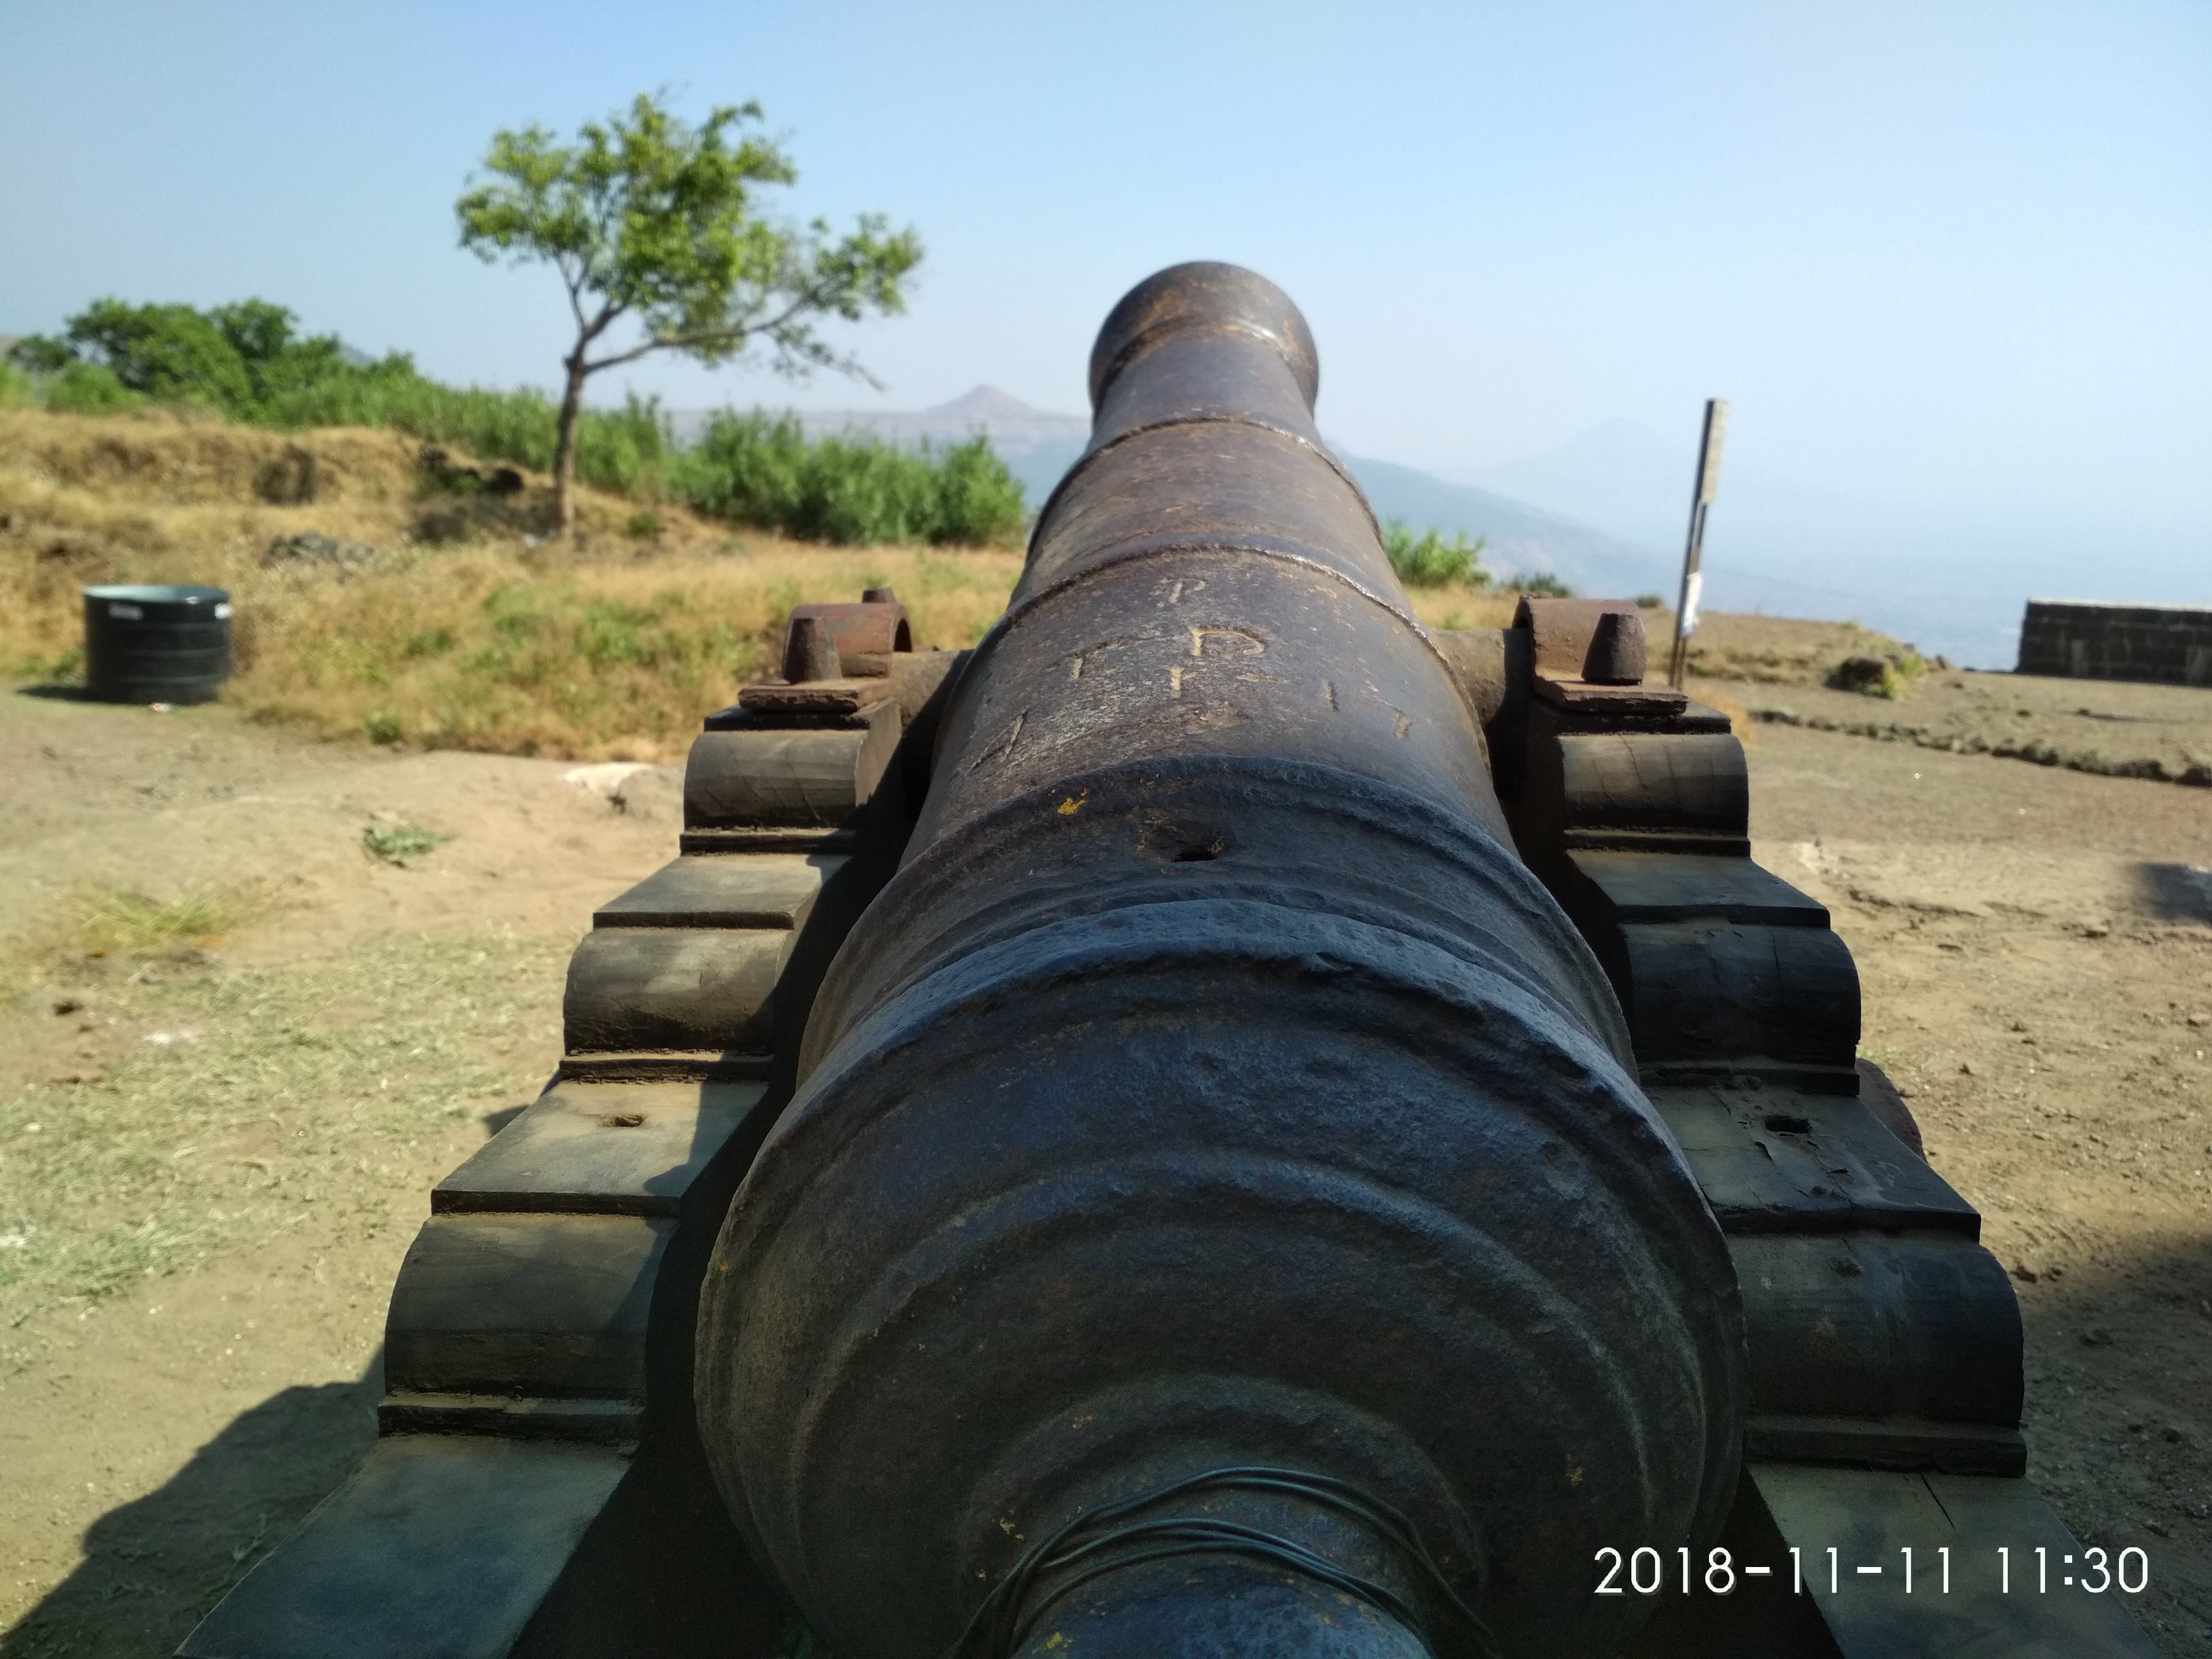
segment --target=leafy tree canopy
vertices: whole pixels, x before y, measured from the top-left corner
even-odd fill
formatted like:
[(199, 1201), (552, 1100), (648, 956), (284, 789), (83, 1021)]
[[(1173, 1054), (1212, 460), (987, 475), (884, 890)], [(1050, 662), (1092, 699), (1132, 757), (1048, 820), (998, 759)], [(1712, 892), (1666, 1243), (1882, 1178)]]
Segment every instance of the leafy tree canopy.
[[(462, 246), (487, 261), (551, 262), (566, 288), (576, 333), (568, 356), (556, 480), (562, 526), (568, 524), (575, 415), (587, 375), (667, 349), (714, 365), (736, 358), (757, 340), (769, 347), (775, 368), (797, 376), (823, 368), (861, 374), (860, 365), (819, 336), (821, 322), (903, 310), (905, 280), (922, 256), (916, 232), (891, 229), (884, 216), (865, 215), (842, 237), (820, 218), (802, 228), (772, 222), (757, 210), (760, 191), (795, 182), (794, 164), (762, 131), (758, 103), (718, 106), (696, 127), (669, 112), (657, 95), (640, 94), (627, 112), (583, 125), (571, 144), (539, 125), (495, 133), (482, 169), (487, 177), (455, 204)], [(627, 319), (641, 337), (623, 344), (607, 340), (610, 329)]]
[(343, 348), (336, 336), (298, 337), (293, 312), (263, 300), (249, 299), (201, 311), (180, 303), (133, 305), (107, 297), (67, 320), (61, 339), (32, 336), (16, 343), (12, 355), (21, 366), (43, 374), (61, 374), (88, 368), (102, 369), (122, 391), (157, 401), (207, 403), (240, 418), (250, 418), (284, 395), (322, 382), (344, 367)]
[(639, 94), (628, 115), (583, 125), (575, 144), (563, 144), (542, 125), (496, 133), (483, 169), (493, 177), (457, 203), (463, 246), (486, 259), (550, 260), (562, 275), (585, 346), (627, 315), (642, 325), (642, 341), (586, 364), (591, 371), (669, 348), (713, 363), (726, 360), (757, 337), (771, 344), (780, 369), (858, 368), (818, 337), (813, 325), (827, 315), (858, 321), (868, 309), (893, 313), (903, 309), (902, 280), (922, 257), (917, 234), (891, 231), (883, 215), (862, 215), (854, 231), (836, 240), (822, 219), (800, 232), (755, 216), (757, 187), (793, 184), (798, 171), (778, 145), (756, 131), (763, 116), (757, 102), (717, 108), (696, 129), (666, 111), (654, 95)]

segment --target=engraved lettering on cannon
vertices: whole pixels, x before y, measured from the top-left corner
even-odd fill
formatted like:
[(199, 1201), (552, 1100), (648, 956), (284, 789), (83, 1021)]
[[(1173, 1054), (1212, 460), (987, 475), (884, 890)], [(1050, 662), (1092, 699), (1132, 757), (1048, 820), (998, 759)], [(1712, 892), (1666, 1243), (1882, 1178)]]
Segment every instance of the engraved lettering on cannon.
[(969, 763), (967, 769), (971, 774), (988, 762), (995, 760), (1002, 762), (1009, 757), (1019, 737), (1026, 715), (1025, 709), (983, 748)]
[(1227, 649), (1212, 653), (1217, 657), (1252, 657), (1264, 654), (1267, 648), (1265, 642), (1246, 629), (1227, 625), (1194, 625), (1191, 629), (1191, 656), (1202, 659), (1207, 655), (1207, 641), (1218, 639), (1227, 642)]
[(1092, 659), (1111, 651), (1122, 648), (1133, 641), (1119, 638), (1106, 640), (1085, 647), (1071, 654), (1069, 658), (1069, 680), (1080, 681), (1086, 667)]

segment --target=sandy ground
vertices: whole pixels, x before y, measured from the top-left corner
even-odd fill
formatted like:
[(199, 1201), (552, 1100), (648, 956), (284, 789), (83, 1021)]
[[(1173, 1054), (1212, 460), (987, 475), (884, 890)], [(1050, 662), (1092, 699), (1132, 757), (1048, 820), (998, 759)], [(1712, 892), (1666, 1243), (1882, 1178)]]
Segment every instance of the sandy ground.
[[(362, 1131), (358, 1169), (291, 1152), (288, 1114), (225, 1131), (269, 1223), (255, 1234), (222, 1233), (101, 1300), (0, 1294), (0, 1656), (161, 1654), (341, 1476), (368, 1442), (384, 1302), (431, 1184), (537, 1087), (557, 1050), (560, 972), (593, 906), (672, 855), (677, 814), (666, 777), (647, 775), (624, 811), (564, 781), (559, 763), (305, 747), (205, 709), (163, 716), (10, 695), (0, 710), (0, 934), (36, 935), (87, 883), (168, 894), (191, 884), (273, 883), (264, 916), (223, 943), (125, 972), (76, 961), (35, 977), (0, 1011), (0, 1161), (86, 1100), (159, 1100), (146, 1039), (186, 1004), (208, 1013), (204, 1045), (224, 1042), (222, 986), (325, 982), (357, 1021), (429, 1030), (445, 1002), (421, 1003), (406, 951), (436, 950), (497, 986), (448, 1018), (472, 1079), (457, 1104), (393, 1061), (397, 1107)], [(2169, 1654), (2212, 1653), (2212, 792), (1769, 726), (1751, 749), (1758, 856), (1832, 905), (1866, 985), (1866, 1047), (1911, 1093), (1936, 1166), (1985, 1212), (1987, 1242), (2014, 1272), (2027, 1323), (2033, 1471), (2086, 1540), (2149, 1551), (2154, 1587), (2139, 1608)], [(455, 837), (409, 869), (365, 856), (363, 827), (409, 821)], [(298, 1106), (332, 1115), (360, 1079)]]
[[(370, 1440), (385, 1304), (432, 1184), (539, 1088), (559, 1053), (559, 1000), (567, 955), (596, 905), (672, 857), (678, 816), (672, 771), (630, 780), (624, 809), (563, 781), (566, 763), (453, 754), (406, 756), (302, 744), (210, 708), (155, 714), (15, 695), (0, 702), (0, 933), (41, 933), (83, 887), (117, 886), (163, 898), (191, 887), (259, 886), (270, 902), (262, 919), (195, 960), (99, 973), (111, 963), (65, 963), (0, 1005), (0, 1159), (19, 1158), (85, 1088), (57, 1079), (109, 1075), (122, 1105), (160, 1098), (145, 1039), (177, 1025), (177, 999), (200, 981), (311, 977), (331, 988), (322, 1018), (378, 1020), (380, 1010), (343, 1006), (393, 978), (367, 972), (376, 950), (443, 935), (511, 974), (474, 1031), (476, 1089), (455, 1108), (428, 1089), (407, 1137), (360, 1135), (338, 1182), (294, 1180), (315, 1203), (174, 1275), (149, 1279), (100, 1301), (0, 1301), (0, 1644), (3, 1655), (165, 1655), (241, 1572), (342, 1478)], [(368, 857), (362, 830), (378, 823), (418, 823), (453, 838), (410, 868)], [(306, 1113), (337, 1116), (363, 1078), (298, 1103)], [(261, 1163), (288, 1173), (282, 1148), (241, 1143)]]

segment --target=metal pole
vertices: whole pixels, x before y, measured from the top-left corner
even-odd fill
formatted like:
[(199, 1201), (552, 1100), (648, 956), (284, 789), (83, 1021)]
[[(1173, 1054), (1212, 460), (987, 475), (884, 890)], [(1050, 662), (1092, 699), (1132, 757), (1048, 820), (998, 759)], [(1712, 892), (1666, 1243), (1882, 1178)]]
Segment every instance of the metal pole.
[(1708, 509), (1717, 492), (1718, 473), (1728, 412), (1727, 400), (1711, 398), (1706, 404), (1686, 550), (1683, 577), (1676, 613), (1668, 678), (1668, 684), (1680, 690), (1685, 675), (1689, 638), (1696, 631), (1702, 579), (1702, 541)]

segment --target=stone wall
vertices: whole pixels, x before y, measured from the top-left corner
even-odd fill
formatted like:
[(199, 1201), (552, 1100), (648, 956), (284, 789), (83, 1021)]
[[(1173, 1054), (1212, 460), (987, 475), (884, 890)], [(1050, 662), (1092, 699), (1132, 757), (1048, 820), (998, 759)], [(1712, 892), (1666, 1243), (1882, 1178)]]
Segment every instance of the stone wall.
[(2032, 599), (2027, 605), (2016, 672), (2027, 674), (2212, 686), (2212, 606), (2154, 606)]

